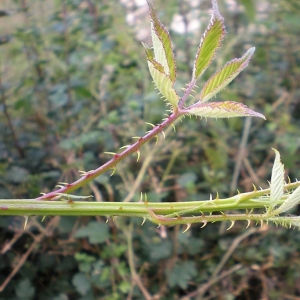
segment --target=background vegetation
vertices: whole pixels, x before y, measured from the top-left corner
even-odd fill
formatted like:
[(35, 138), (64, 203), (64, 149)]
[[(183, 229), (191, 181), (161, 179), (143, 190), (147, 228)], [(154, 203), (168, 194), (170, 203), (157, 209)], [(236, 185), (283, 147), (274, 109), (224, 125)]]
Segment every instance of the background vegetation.
[[(151, 82), (141, 41), (148, 42), (150, 22), (146, 6), (140, 6), (131, 1), (82, 1), (78, 0), (18, 1), (1, 1), (0, 20), (0, 198), (35, 198), (41, 192), (51, 191), (58, 182), (73, 182), (79, 175), (78, 170), (94, 169), (109, 158), (103, 151), (112, 151), (132, 142), (131, 137), (140, 135), (149, 129), (144, 122), (158, 123), (164, 114), (165, 104), (157, 95)], [(0, 299), (210, 299), (300, 299), (299, 250), (299, 232), (265, 225), (261, 228), (238, 223), (228, 232), (226, 224), (213, 224), (201, 229), (196, 225), (183, 235), (181, 227), (158, 228), (147, 222), (141, 227), (140, 220), (119, 218), (106, 220), (98, 217), (72, 218), (68, 217), (39, 218), (31, 217), (23, 231), (23, 219), (18, 217), (0, 217), (0, 241), (2, 254), (0, 258)], [(177, 126), (177, 133), (169, 131), (166, 140), (144, 146), (138, 164), (133, 156), (120, 164), (114, 176), (104, 175), (79, 191), (80, 195), (94, 194), (95, 201), (139, 201), (140, 192), (147, 193), (148, 201), (167, 201), (202, 200), (217, 192), (224, 197), (239, 191), (251, 191), (252, 183), (267, 188), (274, 156), (271, 147), (278, 149), (291, 178), (299, 178), (300, 72), (299, 29), (300, 4), (296, 1), (233, 1), (219, 0), (219, 4), (228, 32), (223, 49), (218, 52), (217, 63), (210, 68), (207, 77), (219, 66), (233, 57), (240, 57), (250, 45), (257, 48), (250, 66), (217, 98), (242, 102), (267, 116), (267, 121), (255, 119), (204, 120), (186, 119)], [(178, 69), (178, 80), (181, 87), (190, 78), (192, 62), (201, 34), (209, 20), (210, 1), (164, 1), (156, 0), (154, 4), (163, 23), (169, 26), (175, 46)], [(200, 20), (200, 28), (189, 30), (196, 20)], [(178, 31), (179, 20), (184, 26)]]

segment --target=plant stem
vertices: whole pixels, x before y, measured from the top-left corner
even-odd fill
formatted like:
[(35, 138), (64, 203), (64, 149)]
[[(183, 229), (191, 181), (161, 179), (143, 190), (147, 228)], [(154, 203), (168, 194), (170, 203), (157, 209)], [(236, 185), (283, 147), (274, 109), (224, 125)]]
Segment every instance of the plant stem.
[(129, 146), (123, 151), (120, 153), (115, 153), (112, 159), (107, 162), (103, 165), (96, 169), (84, 173), (82, 177), (73, 183), (67, 184), (63, 187), (55, 191), (46, 194), (35, 199), (38, 200), (44, 200), (48, 199), (49, 200), (54, 198), (60, 194), (58, 193), (69, 193), (81, 187), (97, 177), (102, 174), (111, 169), (114, 170), (117, 164), (131, 154), (138, 152), (142, 145), (146, 143), (151, 139), (158, 136), (159, 132), (160, 133), (170, 125), (174, 123), (182, 114), (181, 112), (175, 112), (170, 115), (160, 124), (156, 126), (146, 134), (142, 137), (138, 138), (137, 142)]
[(163, 130), (173, 123), (185, 113), (181, 110), (185, 103), (188, 97), (195, 86), (197, 80), (192, 80), (188, 85), (183, 96), (181, 98), (178, 106), (163, 122), (156, 126), (146, 134), (142, 137), (138, 138), (137, 142), (129, 146), (123, 151), (120, 153), (115, 153), (112, 159), (103, 165), (94, 170), (89, 171), (84, 173), (81, 178), (76, 181), (72, 183), (67, 184), (59, 189), (43, 195), (35, 199), (37, 200), (50, 200), (56, 197), (61, 193), (67, 194), (81, 187), (97, 177), (102, 174), (111, 169), (115, 170), (117, 164), (129, 155), (139, 151), (140, 147), (156, 136), (158, 139), (158, 134), (163, 132)]
[[(262, 190), (239, 194), (229, 198), (201, 201), (179, 202), (164, 202), (160, 203), (142, 202), (99, 202), (63, 200), (61, 201), (47, 201), (32, 199), (13, 200), (13, 199), (0, 200), (0, 215), (19, 215), (24, 216), (29, 215), (36, 215), (47, 216), (51, 215), (70, 216), (113, 216), (136, 217), (147, 218), (156, 223), (173, 222), (171, 225), (177, 224), (202, 222), (199, 217), (219, 221), (220, 217), (224, 221), (225, 216), (204, 215), (209, 213), (231, 210), (249, 210), (257, 208), (267, 208), (270, 202), (269, 196), (270, 189)], [(257, 215), (251, 215), (253, 218), (246, 214), (239, 214), (227, 219), (229, 220), (252, 219), (256, 220)], [(290, 183), (285, 185), (285, 190), (290, 190), (300, 186), (300, 182)], [(180, 217), (184, 215), (194, 215), (191, 217)], [(287, 196), (282, 198), (282, 203)]]

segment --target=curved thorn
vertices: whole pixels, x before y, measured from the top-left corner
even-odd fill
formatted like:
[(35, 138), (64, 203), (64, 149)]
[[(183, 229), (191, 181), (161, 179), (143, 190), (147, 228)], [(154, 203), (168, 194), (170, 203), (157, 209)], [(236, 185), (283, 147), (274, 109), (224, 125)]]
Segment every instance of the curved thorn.
[(152, 128), (156, 127), (155, 126), (154, 124), (147, 122), (144, 123), (153, 127)]
[(156, 144), (155, 142), (156, 146), (158, 143), (158, 135), (155, 136), (156, 140)]
[(147, 194), (145, 192), (144, 197), (144, 203), (146, 203), (147, 205), (148, 201)]
[(246, 230), (250, 225), (251, 221), (250, 221), (248, 218), (247, 223)]
[(62, 188), (64, 188), (64, 186), (60, 185), (55, 185), (55, 187)]
[(207, 221), (203, 221), (202, 220), (203, 224), (200, 228), (204, 228), (207, 224)]
[(24, 224), (24, 229), (25, 231), (28, 221), (29, 217), (28, 216), (24, 216), (25, 219)]
[(234, 226), (235, 222), (236, 221), (231, 221), (231, 225), (225, 230), (229, 230)]
[(241, 194), (239, 190), (237, 190), (238, 195)]
[(113, 167), (112, 170), (113, 170), (111, 174), (110, 173), (110, 177), (114, 175), (116, 171), (116, 167)]
[(173, 128), (174, 132), (176, 132), (176, 129), (174, 124), (170, 124)]
[(140, 199), (139, 202), (143, 202), (143, 193), (141, 191), (140, 195)]
[(250, 215), (253, 211), (253, 210), (252, 208), (249, 213)]
[(137, 136), (133, 136), (135, 137), (132, 137), (132, 139), (139, 139), (141, 138)]
[(68, 185), (68, 183), (64, 182), (57, 182), (60, 184), (64, 185)]
[(292, 183), (291, 182), (291, 180), (289, 176), (287, 176), (288, 180), (288, 184)]
[(218, 191), (215, 199), (215, 200), (219, 200), (220, 198), (219, 199), (219, 194)]
[(212, 194), (210, 194), (210, 199), (208, 200), (212, 201), (213, 199), (212, 198)]
[(187, 225), (186, 229), (182, 232), (184, 233), (186, 232), (191, 228), (191, 224), (189, 223), (185, 224)]
[(161, 132), (165, 140), (166, 137), (164, 131)]
[(43, 222), (45, 220), (46, 216), (43, 216), (41, 222)]
[(132, 147), (129, 145), (125, 145), (119, 148), (120, 150), (125, 148)]
[(105, 154), (113, 155), (113, 156), (117, 154), (113, 152), (102, 152)]
[(140, 157), (140, 151), (138, 149), (137, 154), (137, 158), (136, 162), (138, 162)]
[(109, 218), (108, 216), (105, 223), (108, 223), (109, 219)]
[(262, 228), (263, 225), (263, 221), (264, 220), (260, 219), (260, 224)]
[(141, 226), (143, 226), (146, 221), (146, 218), (144, 216)]
[(47, 194), (43, 192), (39, 193), (42, 195), (46, 195)]

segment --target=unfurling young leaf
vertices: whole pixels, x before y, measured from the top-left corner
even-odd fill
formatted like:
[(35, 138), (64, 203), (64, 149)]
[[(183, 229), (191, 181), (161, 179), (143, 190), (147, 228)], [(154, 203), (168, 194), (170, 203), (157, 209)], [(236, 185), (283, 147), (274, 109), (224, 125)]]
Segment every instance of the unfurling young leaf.
[(274, 164), (272, 170), (271, 180), (270, 187), (271, 192), (270, 193), (271, 206), (274, 208), (280, 200), (283, 195), (284, 191), (284, 166), (281, 162), (280, 158), (280, 154), (277, 150), (273, 148), (273, 149), (275, 153), (275, 159)]
[(154, 53), (154, 59), (163, 66), (165, 74), (169, 76), (172, 83), (174, 83), (176, 78), (176, 67), (171, 39), (168, 31), (166, 30), (157, 17), (156, 13), (150, 1), (147, 1), (149, 6), (151, 21), (151, 33), (153, 45)]
[(199, 102), (182, 111), (185, 113), (203, 117), (221, 118), (240, 117), (252, 116), (259, 117), (265, 119), (265, 116), (259, 113), (252, 110), (246, 106), (244, 104), (232, 101), (227, 101), (223, 102), (219, 102), (203, 103)]
[(272, 214), (277, 215), (287, 211), (294, 207), (300, 203), (300, 185), (298, 188), (294, 190), (292, 194), (289, 195), (289, 196), (279, 208), (274, 211), (273, 210)]
[(213, 0), (212, 3), (213, 7), (213, 11), (210, 23), (202, 36), (198, 49), (194, 63), (193, 76), (193, 80), (195, 80), (201, 76), (210, 65), (215, 55), (217, 50), (221, 45), (221, 44), (226, 32), (225, 33), (224, 19), (220, 14), (216, 0)]
[(236, 58), (226, 64), (209, 79), (205, 84), (201, 92), (200, 97), (200, 102), (206, 102), (223, 89), (245, 68), (246, 68), (255, 50), (255, 47), (252, 47), (239, 59)]

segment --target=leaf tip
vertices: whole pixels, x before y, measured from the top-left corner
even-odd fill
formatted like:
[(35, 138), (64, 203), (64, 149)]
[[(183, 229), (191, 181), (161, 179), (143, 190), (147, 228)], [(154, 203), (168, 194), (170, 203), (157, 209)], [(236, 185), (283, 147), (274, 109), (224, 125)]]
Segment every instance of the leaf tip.
[(223, 19), (221, 20), (225, 19), (221, 16), (218, 6), (218, 5), (216, 0), (212, 0), (212, 7), (213, 15), (219, 19)]

